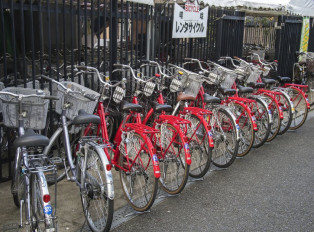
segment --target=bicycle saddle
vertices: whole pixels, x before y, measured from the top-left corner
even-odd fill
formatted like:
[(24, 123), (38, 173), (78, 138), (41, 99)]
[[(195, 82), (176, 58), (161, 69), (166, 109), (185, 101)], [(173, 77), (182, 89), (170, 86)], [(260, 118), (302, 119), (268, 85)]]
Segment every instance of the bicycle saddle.
[(183, 92), (179, 92), (177, 97), (177, 101), (182, 101), (186, 100), (188, 101), (192, 100), (190, 101), (195, 101), (196, 99), (196, 97), (192, 95), (186, 94)]
[(283, 77), (279, 76), (276, 78), (281, 82), (287, 82), (291, 81), (291, 78), (287, 77)]
[(170, 105), (164, 104), (160, 104), (154, 101), (152, 102), (151, 103), (155, 112), (159, 113), (163, 111), (170, 112), (172, 111), (172, 106)]
[(263, 78), (262, 79), (263, 83), (268, 84), (275, 84), (276, 82), (277, 81), (273, 79)]
[(92, 123), (99, 124), (100, 122), (100, 117), (96, 115), (86, 113), (84, 110), (79, 110), (78, 115), (73, 119), (72, 124), (85, 124)]
[(141, 112), (143, 111), (143, 107), (141, 105), (125, 102), (123, 102), (121, 106), (121, 111), (128, 112), (132, 111), (135, 112)]
[(49, 144), (49, 140), (46, 136), (40, 135), (36, 133), (31, 129), (27, 129), (24, 135), (21, 136), (14, 140), (13, 145), (15, 148), (19, 147), (42, 146), (46, 146)]
[(252, 83), (248, 83), (248, 87), (249, 86), (256, 89), (263, 88), (265, 87), (265, 83), (257, 82), (258, 83), (250, 82)]
[(205, 104), (206, 103), (219, 104), (221, 103), (221, 99), (217, 97), (211, 96), (209, 94), (205, 93), (203, 96)]
[(237, 85), (238, 92), (241, 93), (252, 93), (253, 92), (253, 88), (249, 87), (245, 87), (240, 85)]
[(234, 89), (221, 87), (219, 89), (222, 94), (225, 95), (232, 95), (236, 94), (236, 90)]

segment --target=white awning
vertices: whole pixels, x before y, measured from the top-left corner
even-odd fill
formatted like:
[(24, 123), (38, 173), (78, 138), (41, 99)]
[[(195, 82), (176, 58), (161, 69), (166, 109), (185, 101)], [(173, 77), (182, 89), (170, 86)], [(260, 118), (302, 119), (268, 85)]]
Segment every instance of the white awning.
[(152, 5), (153, 7), (154, 3), (154, 0), (129, 0), (127, 1), (134, 2), (143, 4)]
[(290, 1), (287, 5), (287, 10), (292, 13), (294, 14), (298, 14), (304, 16), (309, 16), (314, 17), (314, 0), (290, 0)]
[(203, 0), (205, 5), (221, 7), (227, 7), (244, 8), (260, 10), (265, 11), (265, 12), (271, 10), (288, 12), (299, 15), (305, 16), (309, 16), (314, 17), (314, 0), (232, 0)]

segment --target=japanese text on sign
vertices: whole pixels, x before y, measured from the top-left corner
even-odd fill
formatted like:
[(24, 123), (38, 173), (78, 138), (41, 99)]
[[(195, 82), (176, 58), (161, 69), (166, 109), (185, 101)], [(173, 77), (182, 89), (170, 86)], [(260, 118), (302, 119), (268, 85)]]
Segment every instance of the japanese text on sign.
[(192, 3), (188, 1), (183, 8), (176, 3), (175, 2), (174, 13), (173, 27), (172, 34), (172, 38), (197, 38), (206, 37), (207, 27), (208, 11), (208, 7), (201, 10), (196, 0)]

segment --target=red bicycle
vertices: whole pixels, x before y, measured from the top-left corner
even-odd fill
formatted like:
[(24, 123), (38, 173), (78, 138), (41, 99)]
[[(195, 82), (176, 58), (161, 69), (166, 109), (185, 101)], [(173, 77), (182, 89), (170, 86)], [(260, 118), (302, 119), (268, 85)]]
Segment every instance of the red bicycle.
[(158, 158), (153, 145), (150, 139), (151, 135), (160, 134), (159, 130), (143, 125), (139, 122), (131, 123), (127, 123), (128, 119), (134, 115), (139, 115), (143, 108), (139, 104), (125, 103), (121, 104), (120, 110), (123, 112), (123, 121), (120, 125), (115, 137), (113, 146), (109, 141), (106, 118), (108, 114), (105, 110), (102, 100), (109, 97), (105, 95), (105, 88), (115, 88), (112, 97), (117, 104), (121, 102), (125, 94), (125, 79), (113, 85), (103, 81), (99, 72), (95, 67), (76, 66), (77, 69), (83, 70), (94, 73), (97, 75), (102, 86), (101, 95), (99, 99), (96, 114), (101, 118), (101, 123), (97, 126), (90, 125), (84, 130), (84, 135), (96, 134), (103, 138), (104, 142), (108, 148), (104, 149), (107, 156), (111, 163), (120, 173), (120, 178), (123, 191), (131, 207), (138, 211), (147, 211), (152, 205), (156, 197), (158, 185), (158, 180), (160, 177), (160, 170)]
[[(161, 132), (157, 134), (152, 134), (150, 138), (155, 149), (159, 162), (161, 174), (159, 181), (164, 191), (172, 195), (180, 193), (184, 188), (188, 179), (191, 162), (191, 158), (189, 146), (189, 141), (186, 135), (187, 128), (191, 123), (189, 121), (176, 116), (166, 115), (166, 112), (172, 111), (172, 106), (164, 104), (164, 101), (161, 92), (159, 92), (159, 96), (156, 103), (156, 101), (151, 102), (152, 107), (147, 107), (146, 111), (148, 111), (145, 118), (142, 120), (140, 114), (133, 115), (134, 117), (126, 119), (132, 122), (136, 121), (139, 124), (143, 125), (148, 124), (154, 128)], [(145, 80), (136, 76), (133, 69), (128, 65), (119, 64), (114, 66), (121, 69), (118, 69), (113, 71), (128, 71), (136, 82), (135, 90), (131, 101), (136, 104), (146, 105), (141, 102), (151, 96), (155, 88), (155, 83), (151, 82), (154, 79), (160, 89), (160, 75)], [(156, 64), (155, 62), (145, 61), (149, 64)]]

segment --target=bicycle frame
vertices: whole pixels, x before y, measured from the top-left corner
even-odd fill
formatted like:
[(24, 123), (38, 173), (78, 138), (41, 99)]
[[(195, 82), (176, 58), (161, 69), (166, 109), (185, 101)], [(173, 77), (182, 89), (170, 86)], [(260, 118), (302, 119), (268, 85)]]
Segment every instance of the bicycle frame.
[[(204, 97), (205, 91), (203, 86), (201, 86), (200, 90), (197, 96), (196, 105), (199, 105), (200, 101), (202, 102), (202, 108), (205, 109), (206, 109), (206, 103), (204, 101)], [(232, 112), (231, 111), (231, 110), (226, 107), (224, 107), (224, 111), (225, 109), (232, 117), (236, 125), (238, 125), (237, 122), (236, 118)], [(240, 139), (240, 135), (239, 128), (240, 127), (236, 126), (236, 140), (239, 141)], [(231, 128), (227, 129), (227, 130), (231, 130), (229, 129)], [(219, 105), (222, 106), (222, 104)], [(232, 126), (231, 124), (230, 127)]]
[[(125, 171), (125, 172), (132, 168), (136, 159), (140, 155), (136, 153), (136, 156), (127, 169), (119, 165), (119, 159), (120, 155), (119, 146), (122, 140), (122, 133), (132, 130), (139, 134), (144, 138), (145, 142), (142, 146), (141, 149), (146, 145), (148, 145), (150, 149), (154, 150), (151, 143), (149, 142), (150, 140), (147, 135), (149, 133), (158, 133), (158, 130), (153, 130), (149, 127), (138, 127), (130, 123), (125, 124), (123, 121), (119, 126), (116, 135), (114, 139), (114, 145), (116, 146), (115, 150), (112, 146), (110, 149), (114, 152), (114, 156), (112, 159), (106, 150), (105, 151), (107, 158), (110, 162), (110, 164), (121, 170)], [(99, 99), (97, 110), (95, 114), (99, 116), (101, 120), (101, 122), (97, 129), (97, 135), (99, 135), (100, 129), (105, 143), (109, 143), (108, 132), (107, 134), (106, 116), (109, 113), (105, 113), (103, 102)], [(154, 174), (155, 178), (160, 178), (160, 171), (158, 159), (154, 157), (150, 157), (149, 163), (151, 160), (153, 164)], [(126, 116), (125, 121), (127, 121), (134, 114), (136, 114), (136, 120), (137, 120), (136, 124), (141, 124), (141, 119), (139, 113), (131, 113)], [(90, 124), (84, 132), (84, 135), (87, 135), (90, 129)], [(130, 161), (127, 156), (128, 163)]]

